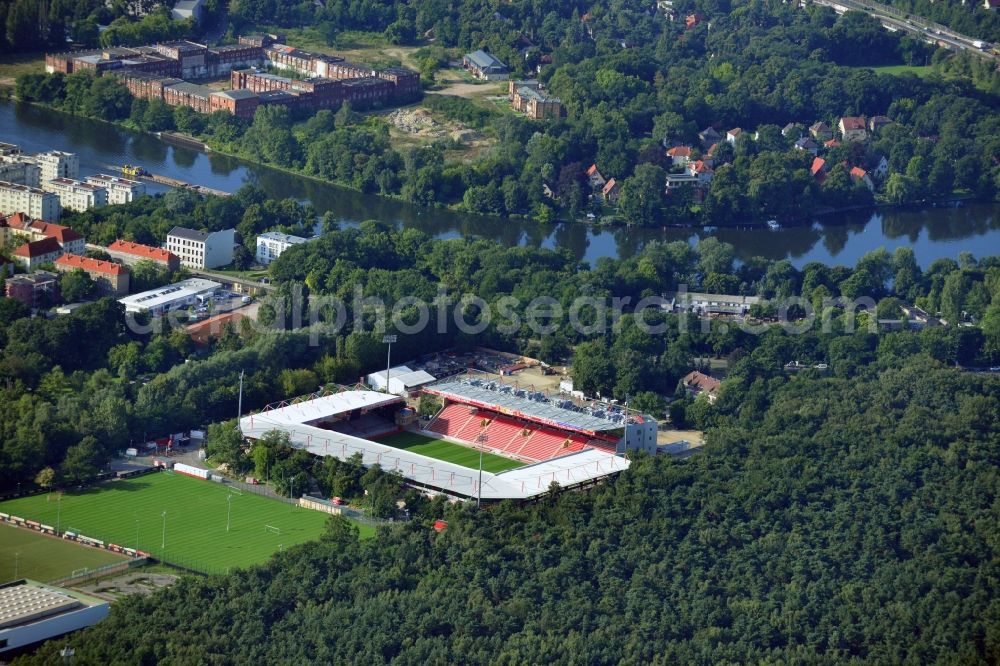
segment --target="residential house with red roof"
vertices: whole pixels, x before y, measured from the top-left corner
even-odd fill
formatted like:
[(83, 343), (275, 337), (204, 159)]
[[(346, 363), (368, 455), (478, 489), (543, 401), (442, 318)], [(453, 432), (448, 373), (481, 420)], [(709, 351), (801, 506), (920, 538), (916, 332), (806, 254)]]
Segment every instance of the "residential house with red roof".
[(56, 259), (55, 266), (58, 271), (64, 273), (79, 269), (85, 271), (97, 285), (102, 295), (108, 295), (117, 297), (127, 295), (129, 291), (129, 283), (130, 275), (127, 267), (108, 261), (99, 260), (72, 254), (65, 254)]
[(180, 269), (180, 259), (176, 254), (164, 249), (119, 239), (107, 247), (107, 251), (114, 261), (131, 266), (143, 260), (152, 261), (170, 272), (174, 272)]
[(620, 187), (615, 178), (610, 178), (606, 183), (602, 190), (602, 195), (606, 202), (614, 204), (618, 201), (620, 194)]
[(691, 158), (692, 152), (691, 148), (687, 146), (675, 146), (666, 151), (667, 156), (670, 157), (674, 166), (683, 166), (687, 165)]
[(864, 117), (841, 117), (838, 124), (838, 129), (843, 140), (850, 142), (864, 142), (867, 138), (866, 122)]
[(54, 262), (63, 255), (63, 250), (55, 238), (49, 237), (34, 241), (30, 241), (19, 246), (12, 252), (14, 261), (23, 269), (28, 272), (32, 272), (40, 266)]
[(25, 238), (30, 242), (50, 238), (56, 239), (64, 253), (79, 254), (84, 254), (86, 247), (86, 240), (83, 235), (69, 227), (31, 218), (23, 213), (17, 213), (0, 218), (0, 241), (8, 243), (15, 238)]
[(586, 171), (587, 178), (592, 189), (603, 188), (606, 183), (606, 180), (597, 168), (596, 164), (592, 164)]
[(814, 157), (810, 170), (811, 175), (814, 177), (818, 184), (822, 184), (826, 177), (827, 172), (826, 165), (826, 161), (822, 158), (818, 157)]
[(870, 190), (874, 190), (874, 183), (866, 171), (859, 167), (856, 166), (851, 168), (849, 173), (852, 180), (855, 183), (861, 182)]
[(693, 371), (681, 379), (682, 385), (689, 396), (694, 397), (704, 394), (709, 403), (714, 403), (717, 399), (722, 382), (716, 379), (698, 371)]

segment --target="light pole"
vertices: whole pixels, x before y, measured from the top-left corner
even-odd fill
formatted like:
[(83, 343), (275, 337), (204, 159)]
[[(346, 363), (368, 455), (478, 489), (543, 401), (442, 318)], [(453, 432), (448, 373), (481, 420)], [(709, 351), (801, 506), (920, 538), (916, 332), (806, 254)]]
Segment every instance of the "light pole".
[(391, 334), (389, 335), (384, 335), (382, 341), (383, 343), (388, 345), (387, 357), (386, 385), (385, 389), (387, 393), (391, 393), (389, 380), (391, 361), (391, 345), (397, 341), (397, 335)]
[(136, 526), (136, 539), (135, 544), (136, 542), (135, 548), (138, 552), (139, 546), (139, 536), (140, 524), (136, 514), (135, 518)]
[(56, 531), (57, 535), (60, 533), (61, 521), (61, 500), (62, 494), (60, 493), (57, 497), (57, 527)]
[(232, 494), (229, 494), (227, 498), (228, 507), (227, 508), (227, 532), (231, 531), (230, 530), (231, 506)]
[(20, 552), (19, 551), (15, 553), (15, 558), (14, 577), (15, 581), (18, 577)]
[(483, 452), (488, 439), (487, 433), (481, 432), (476, 439), (479, 444), (479, 476), (477, 498), (477, 509), (481, 508), (482, 484)]
[(161, 550), (165, 550), (165, 540), (166, 524), (167, 512), (163, 510), (162, 514), (163, 522), (162, 536), (161, 545)]

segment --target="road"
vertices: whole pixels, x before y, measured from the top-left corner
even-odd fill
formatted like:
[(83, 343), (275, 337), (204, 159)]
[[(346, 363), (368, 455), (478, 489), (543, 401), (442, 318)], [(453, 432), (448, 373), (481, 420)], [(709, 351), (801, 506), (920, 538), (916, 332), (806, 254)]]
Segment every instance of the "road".
[(815, 4), (832, 7), (839, 13), (849, 10), (862, 11), (879, 20), (887, 29), (906, 31), (918, 36), (924, 41), (957, 51), (967, 51), (975, 55), (1000, 63), (1000, 56), (977, 47), (974, 43), (976, 39), (956, 32), (945, 26), (933, 22), (916, 15), (908, 14), (898, 9), (868, 0), (810, 0)]

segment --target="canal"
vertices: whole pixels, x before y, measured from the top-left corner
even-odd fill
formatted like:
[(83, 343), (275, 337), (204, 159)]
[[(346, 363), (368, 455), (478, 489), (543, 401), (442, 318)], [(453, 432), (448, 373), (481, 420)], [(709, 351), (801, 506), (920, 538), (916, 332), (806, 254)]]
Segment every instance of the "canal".
[[(542, 225), (528, 221), (491, 218), (421, 207), (355, 192), (236, 159), (174, 146), (148, 135), (129, 132), (114, 126), (27, 105), (0, 103), (0, 141), (18, 144), (26, 153), (54, 149), (78, 153), (82, 175), (106, 171), (126, 163), (140, 165), (155, 173), (231, 192), (250, 182), (277, 198), (291, 197), (311, 203), (321, 214), (329, 211), (346, 226), (370, 219), (419, 229), (435, 237), (478, 236), (506, 244), (569, 249), (577, 258), (592, 262), (601, 257), (630, 257), (652, 240), (697, 242), (699, 238), (711, 235), (736, 246), (739, 259), (761, 256), (773, 259), (787, 258), (798, 267), (811, 261), (852, 265), (866, 252), (884, 245), (890, 251), (899, 246), (911, 246), (923, 267), (941, 257), (954, 258), (964, 250), (979, 256), (1000, 252), (1000, 204), (980, 204), (912, 210), (857, 213), (825, 218), (822, 223), (779, 229), (720, 229), (710, 232), (680, 229), (598, 228), (583, 224)], [(151, 185), (152, 191), (163, 191), (161, 186)]]

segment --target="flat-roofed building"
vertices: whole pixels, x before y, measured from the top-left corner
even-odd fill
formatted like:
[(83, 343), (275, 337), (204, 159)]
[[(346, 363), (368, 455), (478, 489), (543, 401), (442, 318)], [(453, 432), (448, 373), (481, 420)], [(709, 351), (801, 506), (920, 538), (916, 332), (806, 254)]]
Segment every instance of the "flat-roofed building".
[(23, 160), (36, 164), (40, 169), (40, 184), (58, 178), (65, 178), (76, 179), (79, 174), (79, 159), (76, 154), (62, 151), (52, 150), (24, 157)]
[(366, 77), (366, 78), (343, 80), (344, 100), (349, 102), (356, 109), (366, 109), (381, 105), (390, 98), (394, 90), (393, 84), (389, 81), (374, 77)]
[(561, 100), (547, 95), (538, 81), (532, 80), (528, 81), (510, 81), (508, 96), (514, 109), (533, 119), (558, 118), (561, 114)]
[(252, 119), (256, 110), (260, 103), (259, 95), (250, 90), (228, 90), (212, 92), (210, 96), (210, 105), (213, 111), (224, 110), (234, 116), (246, 119)]
[(211, 299), (214, 294), (222, 289), (222, 284), (210, 280), (198, 278), (192, 278), (166, 286), (118, 299), (125, 307), (126, 312), (135, 313), (147, 313), (154, 316), (159, 316), (171, 311), (186, 309), (190, 307), (202, 304)]
[(757, 296), (751, 296), (688, 292), (670, 292), (665, 295), (666, 303), (664, 307), (674, 312), (685, 311), (701, 314), (713, 314), (744, 315), (749, 311), (750, 307), (759, 303), (761, 299)]
[(398, 102), (410, 101), (419, 98), (422, 93), (420, 75), (418, 72), (402, 67), (391, 67), (376, 71), (376, 77), (391, 81), (395, 87), (393, 94), (393, 99)]
[(256, 254), (256, 261), (262, 265), (266, 266), (279, 257), (286, 250), (295, 245), (308, 242), (314, 239), (310, 239), (278, 232), (266, 232), (261, 234), (257, 237)]
[(11, 159), (10, 161), (0, 155), (0, 181), (3, 181), (38, 188), (41, 182), (41, 170), (38, 165), (24, 161)]
[(5, 280), (5, 293), (6, 297), (22, 302), (25, 306), (34, 309), (50, 307), (60, 302), (60, 276), (56, 273), (48, 271), (36, 270), (34, 272), (10, 277)]
[(121, 80), (132, 95), (144, 99), (155, 99), (164, 100), (164, 87), (184, 82), (180, 79), (170, 76), (163, 76), (142, 72), (137, 72), (125, 70), (115, 73)]
[(78, 592), (43, 584), (32, 580), (22, 579), (0, 585), (0, 659), (6, 659), (7, 655), (23, 650), (42, 642), (93, 625), (108, 616), (109, 602), (88, 596)]
[(7, 213), (21, 212), (32, 218), (50, 221), (58, 220), (61, 214), (61, 206), (59, 197), (55, 194), (41, 189), (0, 180), (0, 211)]
[(107, 193), (107, 204), (120, 204), (129, 203), (146, 194), (146, 186), (142, 182), (105, 174), (97, 174), (86, 178), (85, 182), (91, 185), (104, 188)]
[(210, 269), (226, 265), (232, 262), (235, 243), (235, 229), (230, 229), (213, 232), (204, 232), (175, 226), (168, 234), (165, 248), (179, 257), (182, 265), (196, 269)]
[(208, 113), (212, 112), (211, 103), (211, 94), (216, 91), (208, 87), (183, 81), (178, 83), (163, 86), (163, 99), (169, 106), (185, 106), (202, 113)]
[(117, 263), (71, 254), (64, 254), (55, 260), (54, 264), (57, 271), (65, 273), (80, 269), (87, 273), (97, 286), (100, 294), (118, 297), (128, 294), (130, 281), (130, 274), (128, 268)]
[(181, 70), (180, 77), (185, 78), (194, 78), (207, 76), (207, 57), (208, 51), (207, 46), (184, 40), (156, 44), (154, 48), (163, 55), (180, 62)]
[(180, 269), (180, 259), (176, 254), (164, 249), (118, 239), (106, 248), (113, 260), (130, 266), (144, 260), (154, 262), (172, 273)]
[(84, 211), (96, 207), (108, 205), (108, 191), (103, 187), (68, 178), (56, 178), (43, 183), (42, 189), (52, 192), (58, 196), (63, 209), (78, 211)]

